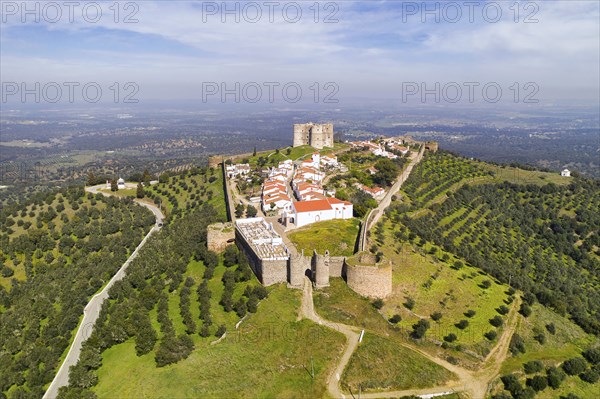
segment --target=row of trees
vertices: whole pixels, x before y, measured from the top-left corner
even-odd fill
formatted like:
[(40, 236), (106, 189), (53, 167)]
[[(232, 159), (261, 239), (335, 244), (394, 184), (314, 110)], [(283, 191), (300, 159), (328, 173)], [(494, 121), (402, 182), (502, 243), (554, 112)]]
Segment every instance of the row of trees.
[[(589, 240), (595, 242), (600, 222), (599, 213), (591, 214), (588, 210), (600, 208), (600, 188), (597, 183), (559, 188), (555, 185), (537, 186), (533, 185), (521, 186), (508, 183), (493, 185), (464, 186), (440, 205), (432, 206), (433, 216), (414, 218), (404, 217), (400, 220), (424, 239), (443, 247), (446, 251), (455, 253), (504, 282), (510, 282), (514, 287), (534, 295), (540, 303), (551, 307), (561, 314), (569, 313), (573, 320), (588, 332), (596, 334), (600, 333), (600, 323), (595, 315), (600, 311), (600, 286), (589, 283), (590, 279), (600, 279), (600, 263), (590, 250), (594, 244), (585, 244)], [(558, 197), (571, 197), (570, 203), (577, 204), (574, 218), (562, 216), (563, 208)], [(462, 215), (475, 213), (475, 217), (464, 217), (465, 222), (459, 229), (453, 230), (453, 215), (466, 208), (456, 219), (460, 219)], [(575, 272), (565, 274), (565, 267)], [(442, 219), (452, 221), (442, 225)], [(586, 215), (583, 219), (577, 214)]]
[(42, 397), (44, 385), (51, 381), (58, 366), (58, 362), (67, 347), (89, 297), (108, 281), (135, 248), (154, 221), (151, 213), (127, 200), (86, 195), (81, 187), (71, 187), (45, 194), (21, 205), (13, 217), (17, 219), (36, 217), (53, 207), (55, 215), (42, 221), (41, 226), (18, 233), (3, 234), (0, 248), (4, 264), (8, 258), (16, 270), (25, 270), (25, 279), (11, 278), (8, 289), (0, 285), (0, 381), (0, 392), (6, 392), (10, 389), (16, 397)]

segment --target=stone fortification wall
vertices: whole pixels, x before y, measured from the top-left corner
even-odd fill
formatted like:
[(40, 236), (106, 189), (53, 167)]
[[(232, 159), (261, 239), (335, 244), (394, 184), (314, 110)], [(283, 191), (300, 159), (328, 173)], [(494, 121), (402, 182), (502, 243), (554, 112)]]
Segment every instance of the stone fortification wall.
[(392, 265), (390, 261), (383, 261), (376, 263), (375, 255), (364, 253), (360, 253), (351, 258), (346, 260), (344, 267), (346, 275), (346, 280), (349, 287), (359, 294), (368, 297), (384, 298), (391, 294), (392, 290)]
[(227, 241), (235, 239), (235, 229), (233, 223), (227, 222), (229, 223), (217, 223), (209, 225), (207, 231), (207, 245), (208, 249), (213, 251), (219, 253), (223, 252), (226, 247), (234, 243)]

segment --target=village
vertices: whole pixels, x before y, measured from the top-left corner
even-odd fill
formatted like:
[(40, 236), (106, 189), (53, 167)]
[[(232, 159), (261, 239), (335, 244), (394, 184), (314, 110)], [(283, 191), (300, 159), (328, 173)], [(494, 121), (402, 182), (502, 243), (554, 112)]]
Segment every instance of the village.
[[(292, 288), (302, 288), (304, 276), (309, 276), (316, 288), (328, 286), (330, 277), (343, 277), (352, 289), (364, 296), (385, 297), (392, 291), (391, 263), (366, 252), (366, 232), (370, 223), (374, 223), (400, 186), (399, 182), (409, 176), (405, 169), (410, 169), (421, 157), (425, 148), (422, 143), (403, 138), (381, 138), (370, 141), (334, 142), (332, 124), (295, 124), (293, 146), (283, 150), (226, 159), (221, 159), (232, 222), (210, 227), (208, 234), (208, 247), (217, 251), (233, 241), (245, 253), (254, 272), (261, 283), (265, 286), (285, 282)], [(323, 234), (323, 229), (333, 230), (333, 238), (328, 240)], [(437, 150), (437, 144), (431, 144), (430, 149)]]

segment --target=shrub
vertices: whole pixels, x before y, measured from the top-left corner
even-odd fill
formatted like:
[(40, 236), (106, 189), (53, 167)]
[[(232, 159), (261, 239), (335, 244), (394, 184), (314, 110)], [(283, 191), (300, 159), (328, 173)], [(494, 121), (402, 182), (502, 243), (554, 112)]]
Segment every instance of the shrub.
[(509, 310), (505, 305), (501, 305), (495, 310), (502, 315), (504, 315), (508, 314)]
[(468, 327), (469, 323), (467, 320), (462, 320), (454, 325), (461, 330), (464, 329), (467, 327)]
[(558, 389), (560, 386), (562, 382), (566, 377), (566, 375), (561, 369), (554, 367), (550, 367), (546, 370), (548, 385), (554, 389)]
[(380, 309), (384, 306), (384, 301), (382, 299), (378, 298), (372, 302), (372, 305), (374, 308), (379, 310)]
[(468, 310), (468, 311), (464, 313), (465, 316), (471, 318), (474, 316), (475, 316), (476, 313), (477, 312), (471, 309)]
[(516, 355), (519, 353), (525, 353), (526, 351), (525, 347), (524, 342), (521, 336), (515, 333), (512, 337), (510, 342), (509, 347), (510, 352), (514, 355)]
[(531, 361), (524, 364), (523, 363), (524, 372), (527, 374), (533, 374), (539, 372), (543, 370), (543, 365), (541, 361), (537, 360), (533, 361)]
[(401, 316), (398, 314), (394, 314), (393, 316), (389, 318), (389, 322), (395, 324), (399, 323), (401, 320)]
[(503, 325), (503, 321), (501, 317), (499, 316), (495, 316), (495, 317), (489, 320), (490, 324), (495, 327), (499, 327)]
[(537, 392), (539, 392), (545, 389), (548, 386), (547, 377), (538, 375), (533, 377), (526, 380), (526, 385), (532, 388)]
[(577, 375), (585, 371), (587, 364), (584, 358), (574, 358), (565, 361), (561, 366), (565, 373), (572, 376)]
[(525, 302), (521, 304), (519, 311), (519, 313), (525, 317), (529, 317), (531, 315), (532, 311), (530, 307), (527, 303), (525, 303)]
[(554, 323), (550, 323), (545, 326), (547, 331), (551, 334), (553, 335), (557, 332), (556, 331)]
[(450, 342), (452, 342), (456, 341), (457, 337), (456, 334), (452, 333), (450, 333), (444, 337), (444, 341), (452, 343)]
[(600, 378), (598, 372), (592, 369), (588, 369), (579, 375), (582, 380), (591, 384), (595, 384)]
[(405, 302), (404, 305), (407, 309), (412, 310), (414, 308), (415, 304), (415, 302), (413, 298), (409, 297), (407, 297)]
[(539, 332), (532, 337), (542, 345), (545, 344), (546, 340), (546, 337), (544, 333), (543, 332)]
[(497, 332), (494, 330), (492, 330), (485, 333), (484, 332), (484, 337), (489, 340), (492, 341), (497, 338)]
[(481, 283), (481, 287), (485, 289), (487, 289), (491, 287), (492, 283), (490, 280), (485, 280)]
[(600, 362), (600, 348), (594, 348), (586, 350), (582, 354), (583, 356), (589, 363), (594, 364), (599, 364)]
[(411, 334), (413, 338), (419, 339), (424, 337), (426, 333), (427, 330), (429, 329), (430, 325), (428, 321), (424, 319), (420, 319), (417, 323), (412, 326), (413, 330)]
[(435, 321), (439, 321), (442, 317), (443, 316), (441, 312), (435, 312), (430, 315), (431, 319)]

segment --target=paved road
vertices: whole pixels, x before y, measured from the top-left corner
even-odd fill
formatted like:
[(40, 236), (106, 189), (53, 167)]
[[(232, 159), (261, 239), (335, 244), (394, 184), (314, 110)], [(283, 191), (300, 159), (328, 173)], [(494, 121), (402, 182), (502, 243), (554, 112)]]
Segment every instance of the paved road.
[[(136, 258), (140, 250), (144, 245), (150, 236), (161, 228), (164, 216), (160, 210), (155, 205), (138, 200), (135, 201), (139, 204), (149, 209), (154, 213), (156, 219), (156, 223), (117, 272), (100, 292), (94, 295), (84, 309), (84, 316), (79, 326), (72, 344), (65, 358), (52, 382), (43, 397), (45, 399), (53, 399), (57, 397), (59, 387), (68, 385), (68, 380), (69, 368), (77, 363), (83, 342), (88, 339), (92, 332), (94, 324), (99, 316), (102, 304), (108, 296), (108, 291), (114, 284), (125, 276), (125, 272), (130, 263)], [(98, 185), (100, 186), (86, 187), (86, 191), (95, 194), (105, 185)], [(100, 192), (106, 196), (111, 196), (108, 193)]]
[(420, 150), (415, 157), (411, 160), (409, 164), (396, 181), (379, 204), (377, 208), (373, 209), (366, 218), (366, 228), (361, 229), (361, 246), (360, 251), (364, 251), (368, 246), (367, 237), (367, 233), (378, 221), (383, 214), (386, 208), (390, 205), (392, 198), (400, 189), (403, 183), (406, 181), (415, 165), (421, 161), (424, 151), (424, 146), (423, 144)]

